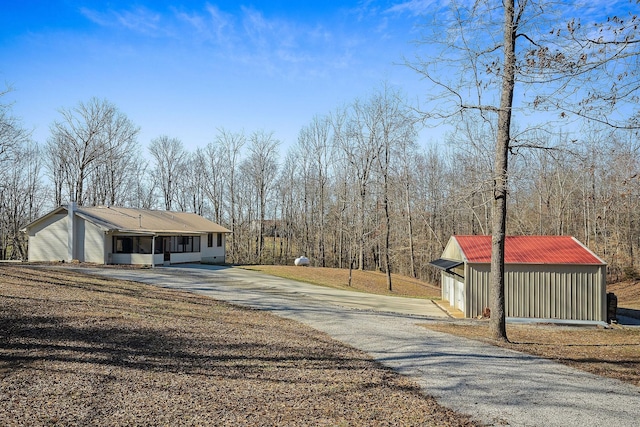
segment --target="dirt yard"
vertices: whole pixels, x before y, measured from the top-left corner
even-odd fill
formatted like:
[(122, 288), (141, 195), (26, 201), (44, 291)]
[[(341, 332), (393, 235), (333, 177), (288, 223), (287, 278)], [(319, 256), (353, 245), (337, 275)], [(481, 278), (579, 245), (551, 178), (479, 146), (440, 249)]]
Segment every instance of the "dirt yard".
[(366, 355), (303, 325), (262, 312), (236, 307), (191, 294), (122, 281), (86, 276), (68, 271), (3, 265), (0, 272), (0, 426), (17, 426), (232, 425), (293, 426), (314, 425), (347, 426), (461, 426), (474, 425), (466, 417), (442, 407), (419, 391), (417, 385), (374, 362)]

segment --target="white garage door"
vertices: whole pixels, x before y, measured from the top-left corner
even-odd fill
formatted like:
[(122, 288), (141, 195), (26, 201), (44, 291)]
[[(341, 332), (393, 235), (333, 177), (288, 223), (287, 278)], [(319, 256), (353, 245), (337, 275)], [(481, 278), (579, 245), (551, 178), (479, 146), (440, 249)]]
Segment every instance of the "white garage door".
[(443, 298), (449, 301), (450, 305), (464, 312), (464, 283), (456, 277), (449, 275), (443, 273)]

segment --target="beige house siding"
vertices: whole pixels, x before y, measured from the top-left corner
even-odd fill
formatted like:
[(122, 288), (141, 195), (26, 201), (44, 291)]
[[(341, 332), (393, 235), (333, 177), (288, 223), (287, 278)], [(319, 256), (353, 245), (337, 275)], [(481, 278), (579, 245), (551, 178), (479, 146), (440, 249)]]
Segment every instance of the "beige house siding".
[(105, 263), (105, 252), (104, 248), (105, 240), (105, 232), (92, 223), (81, 218), (76, 217), (76, 229), (75, 242), (76, 248), (75, 255), (79, 261), (86, 262), (97, 263), (101, 264)]
[[(202, 262), (207, 263), (221, 264), (225, 262), (226, 244), (226, 238), (225, 233), (213, 233), (213, 247), (207, 247), (208, 241), (208, 234), (203, 234), (201, 240)], [(222, 245), (218, 248), (217, 243), (218, 234), (222, 234)]]
[[(120, 264), (147, 265), (151, 265), (153, 260), (152, 255), (150, 254), (140, 254), (134, 253), (130, 254), (124, 253), (114, 253), (110, 255), (110, 260), (108, 260), (108, 264)], [(160, 255), (154, 259), (159, 259), (162, 264), (162, 259)]]
[(29, 236), (28, 257), (29, 261), (34, 261), (38, 262), (56, 260), (66, 260), (68, 256), (67, 244), (68, 238), (67, 216), (65, 213), (53, 215), (29, 230)]
[[(606, 288), (604, 266), (592, 265), (546, 265), (510, 264), (505, 267), (505, 294), (506, 316), (520, 318), (564, 319), (576, 320), (606, 321)], [(489, 305), (489, 292), (490, 264), (469, 264), (468, 273), (466, 277), (467, 293), (465, 312), (465, 317), (475, 317), (482, 314), (482, 310)]]

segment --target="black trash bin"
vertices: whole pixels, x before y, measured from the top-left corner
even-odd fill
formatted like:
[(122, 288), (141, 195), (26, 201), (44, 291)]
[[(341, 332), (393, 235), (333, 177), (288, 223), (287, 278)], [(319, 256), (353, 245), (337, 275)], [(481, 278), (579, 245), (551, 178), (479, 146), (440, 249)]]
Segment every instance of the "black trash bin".
[(610, 292), (607, 295), (607, 323), (617, 323), (617, 297), (614, 293)]

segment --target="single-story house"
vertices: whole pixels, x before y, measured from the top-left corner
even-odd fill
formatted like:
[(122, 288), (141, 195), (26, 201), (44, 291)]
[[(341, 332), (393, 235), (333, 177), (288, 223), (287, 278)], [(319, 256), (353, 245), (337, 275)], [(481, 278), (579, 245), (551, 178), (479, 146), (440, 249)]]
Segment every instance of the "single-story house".
[[(570, 236), (507, 236), (505, 242), (505, 306), (507, 318), (525, 318), (569, 320), (600, 322), (607, 322), (606, 263), (575, 238)], [(482, 315), (484, 309), (489, 306), (491, 263), (491, 236), (451, 236), (440, 258), (430, 263), (441, 270), (441, 285), (442, 299), (463, 312), (465, 317), (472, 318)]]
[(75, 260), (100, 264), (121, 264), (162, 265), (191, 262), (225, 263), (225, 240), (229, 230), (199, 215), (192, 213), (113, 207), (82, 207), (72, 203), (55, 209), (26, 226), (23, 230), (28, 235), (28, 261), (68, 261)]

